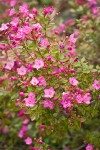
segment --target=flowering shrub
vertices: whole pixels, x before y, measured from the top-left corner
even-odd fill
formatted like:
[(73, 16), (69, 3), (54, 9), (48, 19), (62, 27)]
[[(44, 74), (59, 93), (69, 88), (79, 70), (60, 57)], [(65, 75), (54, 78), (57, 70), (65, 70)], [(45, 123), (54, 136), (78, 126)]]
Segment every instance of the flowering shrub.
[[(49, 7), (45, 8), (39, 12), (37, 9), (32, 10), (25, 6), (21, 5), (18, 9), (12, 8), (9, 12), (9, 17), (11, 17), (11, 22), (1, 25), (0, 30), (2, 38), (1, 39), (0, 49), (1, 57), (0, 61), (1, 73), (1, 91), (9, 92), (11, 95), (11, 100), (14, 100), (16, 107), (21, 109), (21, 111), (24, 110), (24, 114), (28, 115), (32, 122), (34, 126), (35, 135), (27, 134), (27, 126), (22, 126), (19, 132), (18, 137), (23, 139), (26, 144), (33, 150), (46, 150), (55, 149), (56, 145), (60, 143), (65, 147), (68, 141), (66, 143), (66, 134), (71, 132), (75, 130), (78, 131), (83, 127), (85, 123), (88, 124), (89, 120), (94, 119), (99, 116), (100, 100), (100, 80), (100, 68), (98, 67), (95, 69), (90, 65), (86, 62), (84, 58), (80, 59), (77, 55), (77, 51), (76, 50), (79, 33), (75, 30), (71, 35), (67, 36), (60, 37), (58, 32), (54, 30), (55, 28), (54, 22), (55, 16), (55, 12), (53, 7)], [(100, 147), (99, 142), (97, 143), (90, 139), (87, 134), (84, 139), (84, 148), (86, 145), (86, 150), (91, 149), (94, 147)], [(24, 121), (24, 125), (28, 123), (27, 117)]]

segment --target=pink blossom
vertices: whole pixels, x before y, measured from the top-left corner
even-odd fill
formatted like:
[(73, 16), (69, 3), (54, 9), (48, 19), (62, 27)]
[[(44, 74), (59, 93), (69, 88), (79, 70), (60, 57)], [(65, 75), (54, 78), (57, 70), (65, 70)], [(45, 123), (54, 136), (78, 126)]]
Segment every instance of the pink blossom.
[(90, 4), (92, 5), (96, 5), (97, 4), (96, 0), (89, 0)]
[(77, 103), (81, 104), (83, 102), (83, 98), (79, 93), (76, 97), (76, 99)]
[(26, 34), (27, 34), (31, 33), (32, 29), (30, 28), (32, 27), (26, 26), (23, 28), (23, 32)]
[(29, 137), (28, 136), (25, 140), (25, 142), (27, 145), (31, 145), (32, 143), (32, 139)]
[(37, 78), (36, 77), (32, 77), (32, 80), (30, 82), (31, 84), (36, 86), (39, 82)]
[(21, 68), (17, 68), (17, 72), (18, 74), (23, 76), (24, 75), (27, 73), (27, 69), (23, 66), (19, 67)]
[(35, 61), (33, 67), (34, 68), (38, 69), (37, 70), (44, 67), (44, 63), (42, 59), (42, 58), (38, 59), (35, 59)]
[(69, 83), (74, 86), (77, 86), (79, 83), (76, 79), (75, 77), (71, 77), (70, 79), (69, 77)]
[(33, 30), (38, 31), (40, 31), (42, 29), (42, 25), (41, 27), (40, 23), (35, 23), (37, 24), (33, 24)]
[(73, 44), (75, 44), (77, 40), (76, 39), (75, 37), (74, 39), (74, 34), (71, 34), (68, 41)]
[(11, 23), (11, 25), (16, 26), (18, 25), (19, 19), (18, 17), (13, 17)]
[(2, 24), (0, 30), (0, 31), (4, 31), (8, 29), (8, 28), (7, 24)]
[(23, 97), (25, 96), (24, 92), (20, 92), (19, 94), (22, 98)]
[(23, 120), (23, 124), (27, 124), (29, 121), (30, 120), (26, 118)]
[(66, 49), (71, 50), (73, 49), (72, 46), (67, 46), (69, 47)]
[(44, 108), (50, 108), (52, 110), (54, 107), (54, 103), (53, 102), (49, 100), (46, 100), (41, 103), (44, 105)]
[(15, 0), (11, 0), (10, 2), (10, 6), (13, 7), (17, 4), (17, 1)]
[(76, 50), (77, 49), (73, 48), (72, 49), (68, 54), (67, 56), (76, 56)]
[(23, 39), (24, 41), (25, 35), (27, 32), (27, 30), (25, 34), (24, 28), (19, 28), (15, 37), (15, 40), (18, 40)]
[(18, 136), (19, 138), (23, 138), (24, 137), (24, 133), (21, 131), (19, 131)]
[(64, 100), (61, 100), (60, 104), (64, 107), (62, 108), (66, 108), (64, 109), (72, 107), (74, 105), (72, 105), (70, 100), (68, 99)]
[(28, 129), (27, 125), (23, 125), (21, 129), (24, 133), (28, 131)]
[(48, 40), (44, 39), (40, 42), (40, 44), (39, 45), (44, 47), (48, 47), (49, 45), (49, 44)]
[(43, 142), (41, 138), (40, 138), (36, 141), (41, 144), (43, 143)]
[(70, 93), (69, 92), (65, 93), (65, 91), (62, 96), (62, 101), (61, 99), (60, 103), (63, 107), (64, 108), (69, 108), (73, 106), (71, 102)]
[(41, 75), (38, 79), (40, 87), (41, 86), (46, 86), (46, 81), (44, 77), (42, 76)]
[(83, 102), (87, 104), (90, 104), (91, 97), (90, 93), (86, 93), (83, 97)]
[(35, 104), (35, 94), (31, 92), (30, 92), (27, 99), (26, 97), (24, 100), (26, 106), (29, 107), (33, 107)]
[(93, 14), (93, 15), (97, 16), (99, 12), (99, 8), (94, 6), (94, 7), (91, 8), (91, 10)]
[(59, 72), (66, 72), (66, 68), (63, 66), (59, 68)]
[(43, 129), (45, 128), (45, 125), (44, 124), (40, 124), (40, 128)]
[(34, 99), (35, 99), (35, 94), (32, 92), (31, 91), (28, 95), (29, 98)]
[(32, 13), (36, 15), (38, 14), (38, 10), (35, 8), (33, 8)]
[(29, 12), (27, 8), (24, 6), (20, 6), (19, 11), (20, 13), (26, 16), (28, 16), (28, 12)]
[(6, 63), (5, 69), (11, 70), (14, 66), (14, 62), (9, 61), (8, 63), (7, 61), (7, 65)]
[(93, 85), (92, 83), (92, 87), (96, 90), (99, 90), (100, 89), (100, 85), (98, 80), (95, 79)]
[(93, 150), (93, 148), (94, 150), (93, 145), (89, 144), (86, 146), (86, 150)]
[(53, 88), (53, 87), (48, 88), (50, 89), (45, 89), (44, 92), (45, 93), (44, 97), (48, 98), (52, 98), (54, 96), (55, 92)]
[(66, 46), (62, 43), (59, 44), (59, 45), (61, 49), (64, 49), (65, 47)]
[(29, 84), (28, 83), (27, 81), (23, 81), (22, 84), (23, 85), (25, 86)]
[(44, 8), (43, 14), (45, 15), (50, 14), (52, 14), (54, 10), (54, 8), (52, 7), (46, 7), (48, 8)]
[(15, 10), (16, 9), (12, 8), (9, 13), (9, 16), (14, 16), (12, 15), (16, 14)]
[(62, 99), (60, 102), (60, 103), (63, 107), (64, 108), (69, 108), (73, 106), (73, 104), (71, 102), (71, 96), (69, 92), (65, 93), (66, 92), (63, 92)]
[(19, 139), (20, 138), (23, 138), (25, 134), (28, 130), (28, 127), (25, 125), (23, 125), (18, 134)]
[(21, 109), (19, 113), (17, 115), (18, 117), (22, 117), (25, 113), (25, 110), (23, 109)]

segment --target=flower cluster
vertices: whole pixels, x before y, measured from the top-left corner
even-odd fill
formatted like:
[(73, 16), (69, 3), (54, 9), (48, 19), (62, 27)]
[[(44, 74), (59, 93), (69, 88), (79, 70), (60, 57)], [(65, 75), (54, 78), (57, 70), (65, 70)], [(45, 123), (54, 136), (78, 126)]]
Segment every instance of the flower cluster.
[[(94, 105), (95, 106), (99, 105), (100, 101), (98, 100), (100, 87), (100, 83), (98, 75), (99, 71), (90, 66), (85, 62), (84, 58), (82, 59), (79, 58), (76, 51), (77, 47), (77, 42), (80, 33), (76, 29), (71, 35), (60, 38), (58, 33), (52, 26), (52, 20), (54, 20), (54, 8), (50, 7), (44, 8), (41, 15), (36, 8), (31, 10), (25, 5), (20, 5), (18, 12), (14, 8), (9, 11), (9, 16), (12, 20), (6, 24), (2, 24), (0, 28), (1, 35), (3, 36), (0, 46), (0, 50), (2, 57), (4, 61), (0, 61), (1, 68), (3, 76), (8, 76), (3, 80), (8, 82), (6, 84), (6, 88), (4, 83), (3, 87), (10, 92), (18, 93), (16, 95), (16, 106), (24, 109), (27, 115), (28, 113), (31, 119), (35, 121), (37, 130), (40, 130), (40, 125), (44, 124), (43, 130), (38, 132), (42, 136), (48, 135), (48, 129), (50, 129), (49, 134), (53, 134), (52, 132), (53, 130), (55, 135), (59, 131), (64, 124), (63, 136), (66, 137), (65, 129), (68, 127), (82, 124), (84, 121), (84, 117), (89, 118), (91, 113), (87, 108), (91, 108), (95, 109)], [(26, 135), (28, 129), (25, 124), (20, 130), (18, 135), (21, 139)], [(32, 145), (32, 137), (27, 136), (24, 141), (28, 145)], [(37, 143), (43, 145), (43, 147), (47, 148), (41, 139), (37, 139)], [(87, 1), (81, 1), (83, 2), (77, 1), (79, 5), (84, 3)], [(88, 149), (93, 146), (89, 145), (85, 148)], [(44, 127), (46, 128), (44, 133)], [(55, 129), (58, 128), (58, 131)]]

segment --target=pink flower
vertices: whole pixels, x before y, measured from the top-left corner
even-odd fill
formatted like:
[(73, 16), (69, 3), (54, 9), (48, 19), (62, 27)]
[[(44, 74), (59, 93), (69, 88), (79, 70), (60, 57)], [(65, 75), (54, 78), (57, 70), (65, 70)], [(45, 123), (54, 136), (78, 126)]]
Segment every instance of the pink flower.
[(49, 45), (49, 44), (48, 40), (44, 39), (40, 42), (40, 44), (39, 45), (44, 47), (48, 47)]
[(24, 39), (25, 38), (25, 34), (27, 34), (27, 31), (25, 32), (24, 28), (19, 28), (15, 37), (15, 41), (16, 40)]
[(25, 124), (24, 127), (23, 125), (18, 134), (19, 139), (20, 138), (23, 138), (25, 134), (28, 130), (28, 128)]
[(25, 103), (26, 106), (29, 107), (33, 107), (35, 104), (35, 94), (31, 92), (28, 94), (28, 98), (26, 98), (24, 99)]
[(31, 84), (36, 86), (39, 82), (37, 78), (33, 77), (32, 76), (32, 80), (30, 82)]
[(24, 133), (28, 131), (28, 129), (27, 125), (23, 125), (21, 129)]
[(99, 90), (100, 89), (100, 85), (98, 80), (95, 79), (93, 85), (92, 83), (92, 87), (96, 90)]
[(90, 4), (92, 5), (96, 5), (97, 4), (96, 0), (89, 0)]
[(38, 10), (35, 8), (33, 8), (32, 13), (36, 15), (38, 14)]
[(17, 72), (18, 74), (23, 76), (24, 75), (27, 73), (27, 69), (23, 66), (19, 67), (21, 68), (17, 68)]
[(9, 13), (9, 16), (14, 16), (12, 15), (16, 14), (15, 10), (16, 9), (12, 8)]
[(25, 140), (25, 142), (27, 145), (31, 145), (32, 143), (32, 139), (29, 137), (28, 136)]
[(20, 117), (24, 116), (25, 112), (24, 108), (23, 110), (22, 108), (19, 113), (18, 112), (17, 116)]
[(20, 6), (19, 11), (20, 13), (26, 16), (28, 16), (28, 12), (29, 12), (27, 8), (24, 6)]
[(10, 2), (10, 6), (13, 7), (16, 5), (17, 1), (15, 0), (11, 0)]
[(32, 27), (26, 26), (23, 28), (23, 32), (26, 34), (27, 34), (31, 33), (32, 29), (30, 28)]
[(8, 29), (8, 28), (7, 24), (2, 24), (0, 30), (0, 31), (4, 31)]
[(45, 93), (44, 97), (48, 98), (52, 98), (54, 96), (55, 92), (53, 88), (53, 87), (48, 88), (50, 89), (45, 89), (44, 92)]
[(62, 96), (62, 101), (61, 99), (60, 103), (63, 107), (63, 108), (67, 109), (65, 108), (69, 108), (73, 106), (73, 104), (71, 102), (70, 96), (69, 92), (65, 93), (65, 91)]
[(69, 83), (74, 86), (77, 86), (79, 83), (76, 79), (75, 77), (71, 77), (70, 79), (69, 77)]
[(40, 23), (35, 23), (37, 24), (33, 24), (33, 30), (38, 31), (40, 31), (42, 29), (42, 25), (41, 27)]
[(20, 92), (19, 94), (22, 98), (23, 97), (25, 96), (24, 92)]
[(29, 98), (34, 99), (35, 99), (35, 94), (32, 92), (31, 91), (28, 95)]
[(14, 66), (14, 62), (9, 61), (8, 63), (7, 61), (7, 65), (6, 63), (5, 69), (11, 70)]
[(46, 7), (48, 8), (44, 8), (43, 14), (45, 15), (50, 14), (52, 14), (54, 10), (54, 8), (52, 7)]
[(77, 103), (81, 104), (83, 102), (83, 98), (79, 93), (76, 97), (76, 99)]
[(73, 44), (75, 44), (77, 40), (76, 39), (75, 37), (74, 39), (74, 34), (71, 34), (68, 41)]
[(11, 25), (16, 26), (18, 25), (19, 19), (18, 17), (13, 17), (11, 23)]
[(73, 55), (74, 57), (76, 54), (76, 49), (74, 48), (68, 53), (70, 57), (71, 56)]
[(83, 102), (87, 104), (90, 104), (91, 97), (90, 93), (86, 93), (83, 97)]
[(41, 103), (44, 105), (44, 108), (50, 108), (52, 110), (54, 107), (54, 103), (53, 102), (49, 100), (46, 100)]
[(42, 76), (38, 78), (39, 84), (40, 86), (44, 86), (45, 88), (46, 84), (46, 81), (44, 77)]
[(23, 124), (28, 124), (29, 120), (30, 119), (26, 118), (23, 120)]
[(20, 138), (23, 138), (24, 136), (24, 134), (22, 130), (20, 130), (18, 134), (19, 139)]
[(71, 100), (67, 99), (65, 100), (61, 100), (60, 104), (64, 107), (62, 108), (66, 108), (64, 109), (69, 108), (73, 106), (70, 101)]
[(96, 16), (97, 16), (99, 12), (99, 8), (94, 6), (94, 7), (91, 8), (92, 13)]
[(94, 150), (93, 145), (89, 144), (86, 146), (86, 150), (93, 150), (93, 148)]
[(73, 49), (72, 46), (67, 46), (69, 47), (66, 49), (71, 50)]
[(42, 59), (42, 58), (38, 59), (35, 59), (35, 61), (33, 67), (34, 68), (38, 69), (37, 70), (44, 67), (44, 63)]

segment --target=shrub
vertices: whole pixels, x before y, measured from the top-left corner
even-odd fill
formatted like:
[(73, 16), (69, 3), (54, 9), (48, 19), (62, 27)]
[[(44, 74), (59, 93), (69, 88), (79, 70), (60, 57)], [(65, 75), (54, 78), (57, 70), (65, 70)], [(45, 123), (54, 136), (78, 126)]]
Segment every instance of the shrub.
[[(92, 65), (90, 65), (86, 62), (85, 58), (80, 59), (77, 55), (76, 50), (77, 41), (80, 34), (75, 30), (71, 35), (67, 36), (60, 37), (58, 32), (54, 30), (55, 26), (54, 22), (55, 16), (54, 7), (49, 7), (45, 8), (39, 11), (35, 9), (33, 10), (29, 9), (25, 5), (21, 5), (16, 11), (14, 8), (9, 11), (9, 15), (11, 18), (11, 22), (2, 25), (0, 29), (2, 37), (0, 46), (1, 54), (1, 71), (2, 80), (1, 78), (2, 85), (1, 89), (2, 93), (1, 95), (3, 98), (3, 91), (9, 92), (11, 98), (9, 101), (10, 105), (13, 100), (17, 107), (24, 111), (24, 113), (32, 120), (32, 124), (34, 127), (34, 134), (23, 134), (24, 131), (27, 131), (27, 127), (23, 129), (23, 126), (19, 133), (19, 137), (23, 139), (26, 144), (32, 149), (41, 149), (41, 150), (58, 149), (65, 148), (67, 144), (73, 149), (80, 146), (93, 149), (93, 145), (98, 148), (100, 147), (99, 140), (97, 141), (99, 136), (97, 133), (99, 131), (98, 124), (100, 104), (100, 94), (99, 96), (100, 85), (99, 78), (100, 68), (97, 66), (95, 70)], [(97, 127), (95, 132), (91, 135), (88, 131), (88, 127), (91, 123), (90, 122), (93, 118), (98, 122), (91, 127)], [(11, 104), (12, 109), (16, 108)], [(76, 136), (74, 138), (70, 136), (70, 135)], [(75, 135), (79, 132), (79, 136)], [(74, 142), (78, 140), (78, 143), (74, 143)], [(71, 137), (73, 142), (71, 144)], [(83, 133), (85, 129), (86, 133)], [(29, 126), (31, 130), (33, 129)]]

